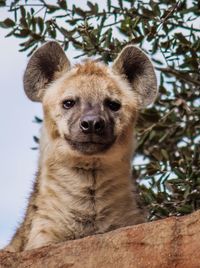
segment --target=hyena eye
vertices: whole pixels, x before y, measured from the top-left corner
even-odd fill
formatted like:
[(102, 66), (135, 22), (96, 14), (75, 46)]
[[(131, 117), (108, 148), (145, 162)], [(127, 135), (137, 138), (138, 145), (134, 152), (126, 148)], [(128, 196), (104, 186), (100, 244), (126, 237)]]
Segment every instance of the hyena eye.
[(113, 111), (117, 111), (121, 108), (121, 104), (120, 103), (116, 101), (107, 100), (106, 99), (105, 104), (109, 109)]
[(62, 105), (64, 109), (68, 109), (72, 108), (75, 104), (75, 101), (71, 99), (67, 99), (69, 100), (64, 100), (62, 103)]

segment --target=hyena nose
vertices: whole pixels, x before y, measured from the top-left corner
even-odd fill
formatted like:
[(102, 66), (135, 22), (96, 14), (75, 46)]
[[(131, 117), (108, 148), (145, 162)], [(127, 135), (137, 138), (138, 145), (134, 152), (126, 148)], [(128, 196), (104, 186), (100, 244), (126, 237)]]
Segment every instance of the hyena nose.
[(81, 130), (85, 133), (93, 133), (98, 134), (102, 133), (102, 132), (105, 128), (105, 121), (102, 117), (98, 116), (93, 116), (90, 115), (86, 116), (81, 120), (80, 125)]

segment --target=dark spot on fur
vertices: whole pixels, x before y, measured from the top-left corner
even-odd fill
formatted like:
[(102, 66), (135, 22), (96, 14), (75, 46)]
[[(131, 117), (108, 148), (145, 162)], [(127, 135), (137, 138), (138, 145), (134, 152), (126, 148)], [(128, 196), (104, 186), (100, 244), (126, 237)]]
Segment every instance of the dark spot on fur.
[(38, 205), (37, 207), (34, 203), (32, 207), (34, 211), (35, 209), (35, 212), (38, 208)]
[(90, 188), (88, 188), (88, 194), (93, 197), (95, 196), (95, 190)]

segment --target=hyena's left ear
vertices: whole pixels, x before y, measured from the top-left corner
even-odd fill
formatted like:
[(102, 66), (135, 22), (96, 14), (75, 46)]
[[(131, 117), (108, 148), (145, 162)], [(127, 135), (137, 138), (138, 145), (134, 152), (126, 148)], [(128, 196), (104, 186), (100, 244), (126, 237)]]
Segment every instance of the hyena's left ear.
[(60, 45), (57, 42), (51, 41), (44, 45), (39, 48), (32, 56), (29, 61), (26, 69), (24, 75), (24, 89), (27, 96), (33, 101), (42, 101), (45, 90), (51, 82), (60, 77), (62, 73), (70, 68), (70, 63)]
[(157, 82), (155, 73), (154, 68), (151, 62), (144, 52), (140, 49), (132, 45), (129, 45), (124, 48), (116, 59), (113, 64), (113, 70), (119, 74), (123, 75), (128, 81), (136, 92), (138, 96), (139, 104), (141, 108), (146, 106), (150, 104), (155, 100), (157, 93)]

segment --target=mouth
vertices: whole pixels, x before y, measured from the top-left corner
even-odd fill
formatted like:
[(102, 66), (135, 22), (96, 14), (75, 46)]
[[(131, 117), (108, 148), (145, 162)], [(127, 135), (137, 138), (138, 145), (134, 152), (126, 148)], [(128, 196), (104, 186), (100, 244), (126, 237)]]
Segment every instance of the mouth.
[(72, 149), (80, 151), (82, 153), (87, 154), (89, 155), (103, 152), (109, 149), (114, 143), (116, 139), (117, 138), (114, 138), (110, 141), (106, 142), (92, 141), (75, 141), (71, 139), (66, 136), (65, 135), (65, 139), (67, 142), (72, 148)]

